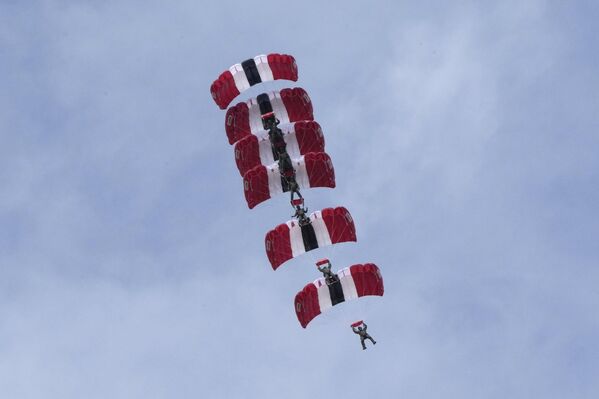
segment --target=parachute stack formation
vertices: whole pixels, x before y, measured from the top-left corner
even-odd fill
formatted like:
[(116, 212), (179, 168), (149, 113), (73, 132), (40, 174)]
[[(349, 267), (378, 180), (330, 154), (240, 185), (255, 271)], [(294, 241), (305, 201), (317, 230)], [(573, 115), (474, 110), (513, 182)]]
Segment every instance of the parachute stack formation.
[[(220, 109), (226, 110), (225, 129), (229, 144), (233, 145), (236, 164), (243, 181), (244, 195), (250, 209), (278, 194), (290, 192), (290, 201), (295, 213), (293, 219), (277, 226), (267, 233), (265, 239), (266, 254), (274, 271), (284, 263), (308, 251), (338, 243), (357, 241), (354, 223), (349, 211), (344, 207), (327, 208), (308, 214), (301, 190), (318, 187), (335, 188), (335, 174), (331, 159), (325, 151), (325, 142), (321, 126), (314, 120), (312, 102), (304, 89), (296, 87), (261, 94), (256, 97), (229, 107), (230, 103), (240, 94), (252, 86), (268, 81), (279, 80), (298, 81), (298, 69), (293, 56), (282, 54), (261, 55), (234, 65), (220, 75), (211, 86), (212, 97)], [(382, 296), (384, 292), (383, 280), (379, 268), (373, 263), (356, 264), (333, 273), (329, 261), (325, 259), (317, 263), (318, 268), (325, 276), (305, 286), (295, 297), (295, 311), (301, 326), (305, 328), (312, 319), (331, 307), (348, 300), (370, 295)]]

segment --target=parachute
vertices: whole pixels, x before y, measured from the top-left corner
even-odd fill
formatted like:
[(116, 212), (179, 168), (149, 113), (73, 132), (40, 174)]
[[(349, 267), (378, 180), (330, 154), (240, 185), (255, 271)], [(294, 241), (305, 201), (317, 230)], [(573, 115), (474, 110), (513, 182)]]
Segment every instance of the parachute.
[(264, 129), (262, 116), (269, 113), (273, 112), (282, 124), (299, 121), (309, 121), (314, 119), (312, 103), (310, 98), (304, 89), (300, 88), (288, 88), (278, 91), (274, 91), (267, 93), (263, 93), (245, 102), (241, 102), (228, 109), (225, 118), (225, 129), (230, 145), (249, 135), (256, 134)]
[(353, 219), (345, 207), (337, 207), (335, 208), (328, 208), (314, 212), (308, 216), (310, 223), (301, 226), (296, 220), (291, 220), (274, 228), (266, 234), (265, 241), (266, 253), (274, 271), (283, 263), (304, 253), (314, 249), (342, 242), (357, 242)]
[(294, 57), (287, 54), (276, 54), (260, 55), (255, 57), (234, 65), (220, 75), (212, 84), (210, 89), (212, 97), (220, 109), (226, 109), (232, 100), (240, 94), (254, 85), (263, 82), (281, 79), (295, 81), (298, 79), (298, 72), (296, 63)]
[[(289, 185), (280, 170), (278, 162), (267, 166), (260, 165), (253, 168), (244, 174), (243, 178), (245, 198), (250, 209), (263, 202), (281, 193), (290, 191)], [(334, 169), (330, 157), (325, 153), (309, 153), (292, 160), (293, 167), (296, 173), (295, 178), (300, 189), (306, 188), (326, 187), (331, 188), (335, 188), (335, 178)]]
[(305, 286), (295, 297), (295, 309), (298, 320), (303, 328), (306, 328), (310, 321), (323, 312), (340, 303), (350, 300), (365, 296), (383, 296), (384, 292), (384, 286), (382, 277), (379, 269), (374, 263), (368, 263), (364, 264), (357, 264), (341, 270), (337, 274), (339, 280), (332, 284), (327, 284), (324, 278), (320, 278)]
[[(273, 151), (270, 139), (266, 130), (262, 130), (254, 135), (249, 135), (241, 139), (235, 143), (234, 148), (235, 160), (241, 176), (254, 167), (261, 165), (265, 166), (270, 165), (278, 161), (277, 151)], [(289, 123), (279, 126), (283, 133), (288, 153), (291, 158), (297, 158), (308, 153), (317, 153), (324, 152), (324, 137), (320, 125), (314, 121), (299, 121), (301, 122)]]

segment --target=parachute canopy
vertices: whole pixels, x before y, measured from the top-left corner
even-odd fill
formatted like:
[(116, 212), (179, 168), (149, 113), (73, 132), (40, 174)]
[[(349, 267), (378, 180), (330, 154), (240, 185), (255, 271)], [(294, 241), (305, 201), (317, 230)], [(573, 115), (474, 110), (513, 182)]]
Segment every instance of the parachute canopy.
[[(274, 163), (268, 166), (259, 165), (246, 172), (243, 177), (245, 198), (250, 209), (254, 208), (256, 205), (269, 199), (278, 194), (289, 191), (289, 186), (286, 179), (281, 175), (278, 163)], [(308, 153), (300, 157), (292, 160), (293, 167), (295, 171), (295, 179), (300, 189), (319, 187), (335, 188), (335, 176), (332, 162), (328, 154), (322, 152), (320, 153)]]
[[(235, 143), (234, 149), (235, 159), (239, 171), (242, 176), (248, 171), (254, 167), (260, 165), (270, 165), (278, 161), (278, 155), (273, 149), (268, 135), (268, 131), (263, 130), (254, 135), (249, 135)], [(314, 121), (300, 121), (302, 122), (289, 123), (279, 126), (283, 134), (287, 152), (291, 158), (297, 158), (308, 153), (315, 152), (324, 152), (324, 137), (320, 125)]]
[(305, 286), (295, 297), (295, 308), (296, 314), (301, 325), (305, 328), (312, 319), (333, 306), (348, 300), (356, 299), (363, 296), (373, 295), (378, 296), (383, 296), (384, 292), (383, 279), (377, 266), (372, 263), (359, 264), (340, 270), (337, 274), (339, 280), (328, 286), (324, 278), (317, 279), (312, 283)]
[(275, 270), (286, 261), (314, 249), (342, 242), (357, 242), (353, 219), (345, 207), (338, 207), (334, 208), (328, 208), (314, 212), (309, 215), (310, 224), (301, 227), (296, 220), (291, 220), (276, 227), (267, 233), (265, 240), (266, 253), (273, 269)]
[(310, 98), (304, 89), (300, 88), (287, 88), (281, 90), (262, 94), (245, 102), (241, 102), (228, 109), (225, 118), (225, 129), (230, 145), (249, 135), (256, 134), (264, 129), (261, 116), (273, 112), (278, 120), (283, 124), (286, 123), (314, 119), (312, 103)]
[(230, 102), (241, 93), (248, 89), (252, 86), (263, 82), (282, 79), (286, 80), (297, 81), (298, 77), (298, 70), (294, 57), (290, 55), (272, 53), (267, 55), (259, 55), (251, 59), (246, 60), (241, 63), (233, 65), (228, 70), (223, 72), (212, 84), (210, 89), (212, 97), (220, 109), (226, 109)]

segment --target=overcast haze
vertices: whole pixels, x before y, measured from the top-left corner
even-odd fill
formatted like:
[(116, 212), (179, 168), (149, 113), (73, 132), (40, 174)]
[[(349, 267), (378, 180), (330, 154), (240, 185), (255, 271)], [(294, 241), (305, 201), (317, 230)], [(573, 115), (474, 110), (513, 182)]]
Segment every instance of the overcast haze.
[[(203, 5), (199, 2), (115, 1), (0, 1), (0, 396), (7, 399), (206, 398), (523, 398), (599, 398), (599, 209), (599, 7), (592, 1), (418, 2), (245, 2)], [(301, 86), (310, 94), (336, 171), (337, 188), (304, 191), (310, 210), (346, 205), (356, 221), (358, 242), (315, 251), (292, 260), (273, 273), (264, 252), (264, 233), (292, 215), (286, 194), (248, 210), (224, 126), (224, 114), (212, 101), (208, 87), (224, 69), (247, 58), (271, 51), (295, 55), (300, 81), (266, 83), (244, 93), (236, 101), (281, 87)], [(330, 255), (336, 269), (365, 261), (378, 264), (385, 279), (385, 296), (345, 303), (318, 317), (304, 331), (292, 310), (295, 293), (318, 276), (312, 261)], [(363, 352), (348, 323), (363, 317), (378, 344)]]

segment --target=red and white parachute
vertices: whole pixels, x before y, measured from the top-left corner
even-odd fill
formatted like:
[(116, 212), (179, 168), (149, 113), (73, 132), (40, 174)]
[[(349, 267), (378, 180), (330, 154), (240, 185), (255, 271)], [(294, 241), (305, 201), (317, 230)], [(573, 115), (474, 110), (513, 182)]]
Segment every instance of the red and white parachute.
[(298, 77), (298, 72), (296, 63), (293, 56), (282, 54), (270, 54), (266, 55), (260, 55), (232, 66), (221, 74), (213, 83), (210, 89), (213, 99), (221, 109), (226, 109), (232, 100), (240, 94), (254, 85), (264, 82), (281, 79), (297, 81)]
[(276, 227), (267, 233), (265, 240), (266, 253), (274, 271), (284, 262), (311, 250), (338, 243), (357, 241), (353, 219), (345, 207), (336, 208), (328, 208), (309, 214), (310, 224), (300, 225), (297, 220), (291, 220)]
[(342, 302), (370, 295), (383, 296), (384, 292), (384, 287), (383, 280), (379, 268), (374, 264), (369, 263), (365, 264), (359, 264), (337, 271), (338, 281), (332, 284), (327, 284), (324, 278), (320, 278), (305, 286), (295, 297), (295, 309), (297, 317), (302, 327), (306, 328), (309, 322), (321, 313)]

